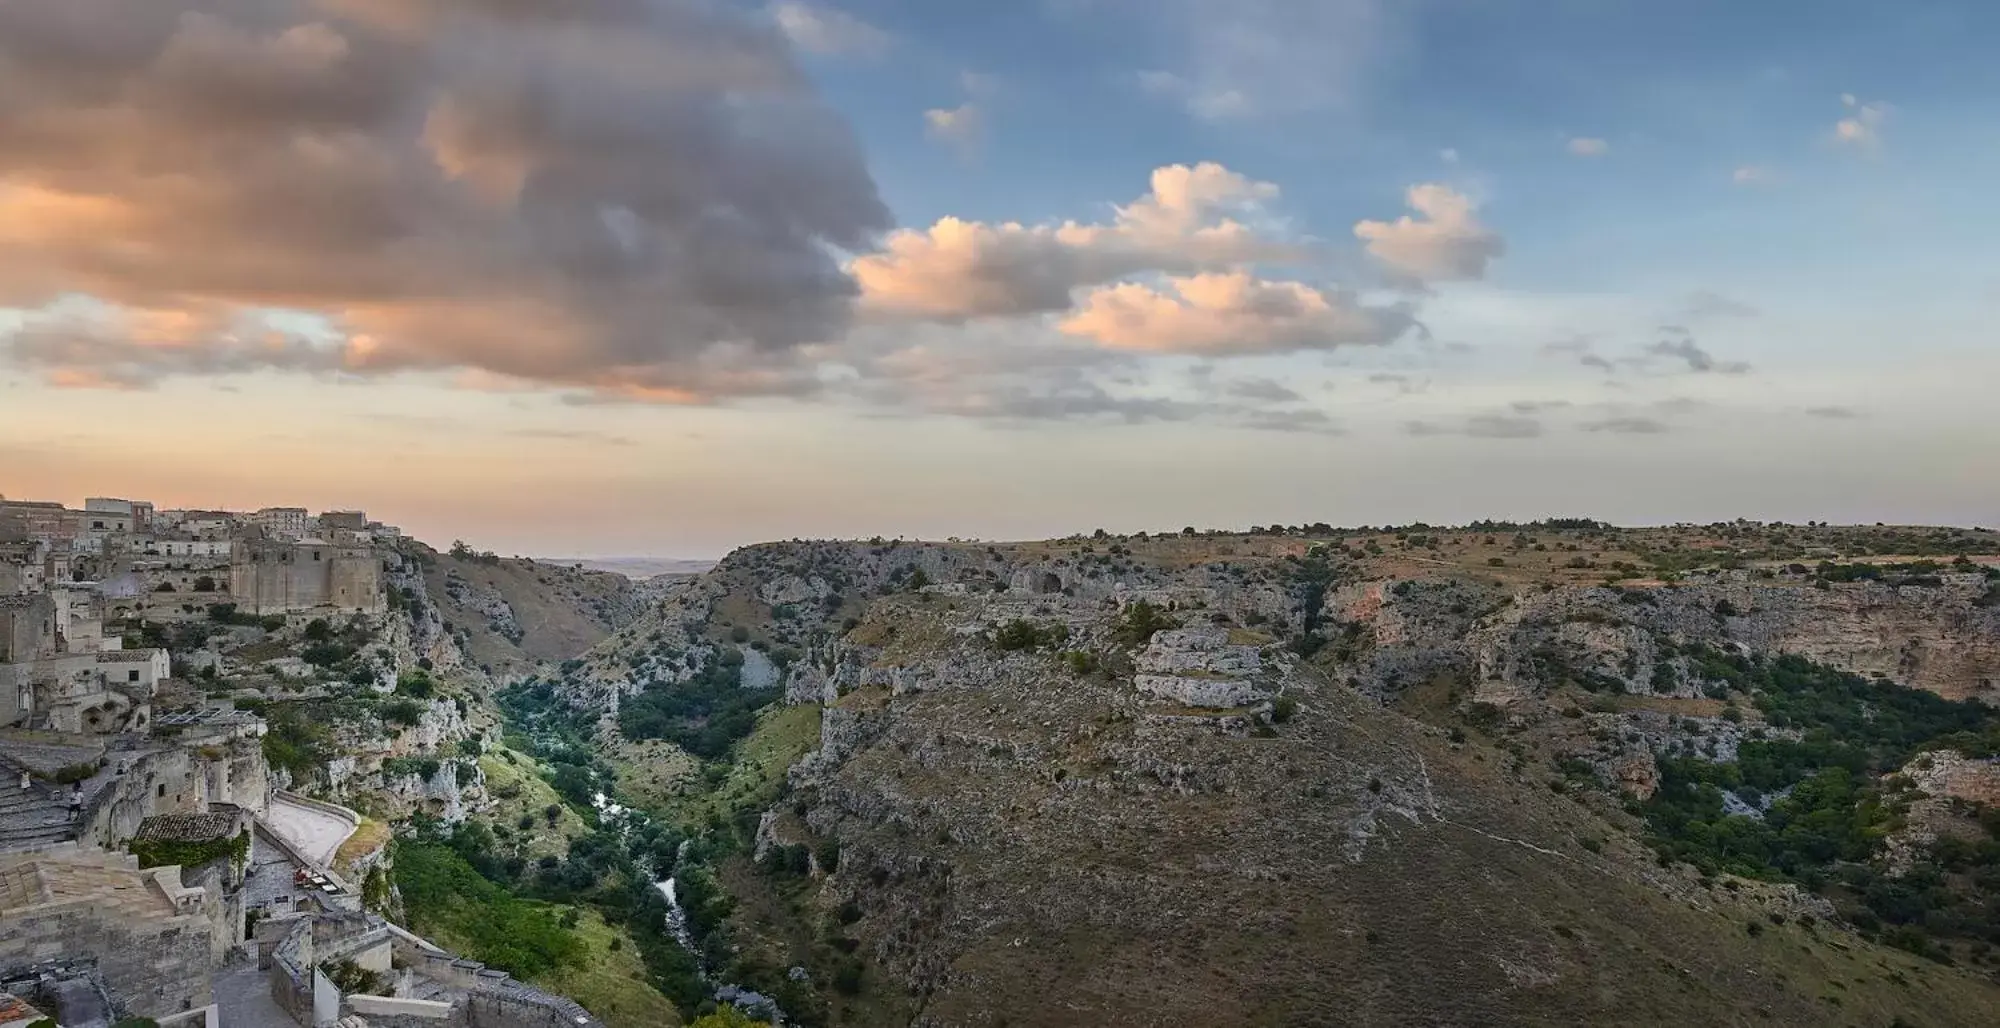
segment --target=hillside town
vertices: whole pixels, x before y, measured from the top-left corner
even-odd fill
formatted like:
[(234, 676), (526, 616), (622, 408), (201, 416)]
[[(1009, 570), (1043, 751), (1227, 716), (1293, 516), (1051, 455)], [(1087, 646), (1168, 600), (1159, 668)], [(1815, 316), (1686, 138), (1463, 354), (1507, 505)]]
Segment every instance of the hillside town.
[[(257, 680), (227, 682), (250, 663), (231, 651), (256, 652), (264, 687), (300, 689), (312, 668), (293, 653), (338, 623), (346, 630), (391, 636), (389, 576), (404, 565), (399, 530), (357, 512), (278, 507), (245, 512), (165, 509), (141, 500), (90, 497), (81, 505), (0, 497), (0, 991), (0, 1023), (35, 1022), (44, 1015), (69, 1028), (148, 1018), (159, 1025), (341, 1025), (548, 1028), (596, 1023), (581, 1007), (447, 952), (386, 919), (388, 833), (356, 834), (367, 819), (349, 807), (290, 791), (291, 775), (268, 762)], [(413, 716), (412, 738), (393, 732), (383, 745), (413, 756), (460, 740), (422, 723), (457, 715), (448, 702)], [(386, 658), (384, 693), (395, 687), (397, 660)]]

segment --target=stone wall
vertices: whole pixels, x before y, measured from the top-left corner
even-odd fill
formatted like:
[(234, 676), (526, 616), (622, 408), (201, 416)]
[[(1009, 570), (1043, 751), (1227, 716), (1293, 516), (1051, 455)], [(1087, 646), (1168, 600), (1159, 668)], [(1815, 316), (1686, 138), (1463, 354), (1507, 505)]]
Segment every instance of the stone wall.
[(377, 613), (386, 608), (380, 557), (370, 548), (307, 543), (303, 544), (247, 542), (235, 553), (230, 568), (230, 591), (241, 611), (259, 614), (282, 613), (328, 607), (350, 611)]
[(395, 959), (419, 975), (465, 994), (456, 1006), (464, 1020), (452, 1022), (471, 1028), (604, 1028), (601, 1022), (573, 1000), (543, 992), (515, 980), (511, 976), (475, 961), (459, 958), (399, 928), (389, 927)]
[(210, 974), (212, 957), (211, 926), (195, 901), (187, 901), (188, 912), (159, 916), (143, 910), (128, 910), (99, 896), (86, 896), (12, 911), (0, 916), (0, 975), (30, 972), (43, 963), (93, 961), (112, 999), (124, 1013), (140, 1016), (159, 1016), (207, 1005), (212, 1001)]
[(88, 783), (83, 838), (110, 851), (121, 848), (145, 818), (161, 814), (206, 812), (212, 803), (232, 804), (255, 813), (266, 809), (267, 768), (258, 739), (246, 738), (214, 745), (177, 746), (133, 752), (112, 751), (106, 754), (107, 767), (93, 793)]

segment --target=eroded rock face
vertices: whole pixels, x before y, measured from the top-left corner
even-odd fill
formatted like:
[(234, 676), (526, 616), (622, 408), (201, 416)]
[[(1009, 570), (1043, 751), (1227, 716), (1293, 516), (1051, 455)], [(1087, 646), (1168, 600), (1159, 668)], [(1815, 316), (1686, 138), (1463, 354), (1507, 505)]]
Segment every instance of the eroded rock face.
[(1904, 827), (1884, 840), (1884, 859), (1890, 874), (1904, 874), (1946, 834), (1959, 833), (1975, 839), (1983, 835), (1983, 830), (1959, 814), (1967, 804), (1974, 808), (2000, 806), (2000, 758), (1970, 758), (1955, 750), (1935, 750), (1918, 755), (1898, 773), (1908, 784), (1910, 802), (1904, 817)]
[(468, 813), (485, 808), (488, 800), (484, 773), (476, 760), (447, 759), (439, 762), (438, 769), (427, 778), (413, 773), (385, 777), (380, 795), (389, 805), (391, 814), (402, 816), (419, 813), (434, 817), (447, 824), (455, 824), (464, 820)]
[(1684, 697), (1700, 695), (1702, 683), (1692, 675), (1687, 662), (1668, 654), (1666, 646), (1707, 645), (1728, 650), (1795, 654), (1863, 675), (1885, 677), (1953, 699), (2000, 701), (2000, 608), (1978, 605), (1987, 583), (1981, 574), (1942, 574), (1938, 586), (1894, 586), (1878, 582), (1837, 583), (1817, 589), (1798, 576), (1756, 577), (1752, 572), (1723, 572), (1675, 586), (1561, 588), (1528, 592), (1472, 627), (1467, 641), (1480, 700), (1505, 705), (1539, 693), (1548, 686), (1547, 658), (1553, 655), (1570, 668), (1617, 681), (1625, 692)]
[(1173, 699), (1192, 707), (1223, 708), (1244, 707), (1263, 700), (1273, 691), (1267, 682), (1259, 680), (1265, 668), (1258, 645), (1231, 644), (1228, 627), (1203, 625), (1196, 627), (1159, 631), (1136, 657), (1135, 686), (1143, 692)]
[[(1626, 966), (1676, 989), (1683, 974), (1734, 976), (1731, 995), (1764, 988), (1762, 1004), (1793, 1003), (1698, 943), (1685, 920), (1717, 917), (1734, 933), (1747, 918), (1831, 913), (1816, 897), (1774, 890), (1724, 898), (1626, 842), (1598, 843), (1609, 830), (1574, 799), (1512, 783), (1506, 768), (1292, 658), (1276, 659), (1197, 613), (1131, 655), (1132, 676), (1072, 673), (1055, 652), (999, 651), (980, 630), (1023, 611), (1015, 597), (892, 600), (871, 615), (836, 652), (818, 750), (790, 770), (791, 798), (760, 824), (758, 839), (839, 841), (839, 871), (817, 877), (827, 910), (849, 903), (862, 916), (848, 930), (874, 965), (924, 999), (916, 1024), (983, 1025), (997, 1003), (1035, 1023), (1071, 1023), (1075, 1010), (1046, 996), (1049, 976), (1088, 964), (1092, 982), (1145, 981), (1146, 988), (1100, 995), (1098, 1022), (1183, 1024), (1192, 1003), (1209, 1023), (1327, 1023), (1328, 1011), (1352, 1010), (1350, 984), (1384, 1000), (1370, 1015), (1382, 1023), (1438, 1023), (1420, 991), (1394, 987), (1415, 977), (1451, 979), (1457, 1023), (1614, 1021), (1612, 1013), (1564, 1006), (1609, 993), (1572, 989), (1592, 974), (1552, 946), (1549, 926), (1524, 913), (1560, 901), (1569, 920), (1607, 909), (1648, 953)], [(1283, 724), (1238, 711), (1186, 709), (1242, 697), (1134, 688), (1138, 676), (1281, 690), (1298, 708)], [(1628, 783), (1641, 795), (1652, 788), (1651, 745), (1676, 732), (1665, 713), (1629, 719), (1593, 714), (1630, 743)], [(1052, 605), (1029, 612), (1072, 627), (1067, 646), (1095, 647), (1108, 639), (1116, 608)], [(1452, 947), (1385, 942), (1405, 924), (1452, 924)], [(1706, 719), (1717, 749), (1736, 744), (1735, 724)], [(1811, 1017), (1811, 996), (1777, 1019)]]

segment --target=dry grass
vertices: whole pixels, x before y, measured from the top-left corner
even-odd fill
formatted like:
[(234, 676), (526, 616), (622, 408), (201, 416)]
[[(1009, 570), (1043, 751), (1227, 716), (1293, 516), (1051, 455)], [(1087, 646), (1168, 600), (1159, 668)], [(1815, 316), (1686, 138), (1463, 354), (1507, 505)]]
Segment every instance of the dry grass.
[(386, 822), (364, 817), (352, 835), (340, 845), (334, 857), (334, 866), (343, 873), (347, 872), (354, 863), (380, 850), (388, 844), (393, 834), (392, 826)]
[(533, 984), (576, 1000), (612, 1028), (673, 1028), (684, 1023), (672, 1002), (648, 984), (650, 977), (637, 950), (623, 928), (607, 924), (595, 909), (580, 908), (581, 916), (575, 932), (588, 949), (583, 964), (538, 977)]

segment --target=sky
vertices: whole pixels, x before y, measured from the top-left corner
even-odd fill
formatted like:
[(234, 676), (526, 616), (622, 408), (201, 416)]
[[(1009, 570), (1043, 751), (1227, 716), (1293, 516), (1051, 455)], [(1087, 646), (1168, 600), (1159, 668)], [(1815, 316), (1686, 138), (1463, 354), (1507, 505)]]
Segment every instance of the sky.
[(1999, 6), (1979, 0), (1027, 0), (1006, 5), (897, 0), (11, 0), (0, 4), (0, 496), (65, 500), (116, 494), (169, 506), (361, 508), (424, 539), (540, 556), (713, 556), (754, 540), (836, 536), (1031, 538), (1090, 531), (1587, 516), (1635, 525), (1737, 518), (2000, 525), (1999, 202)]

